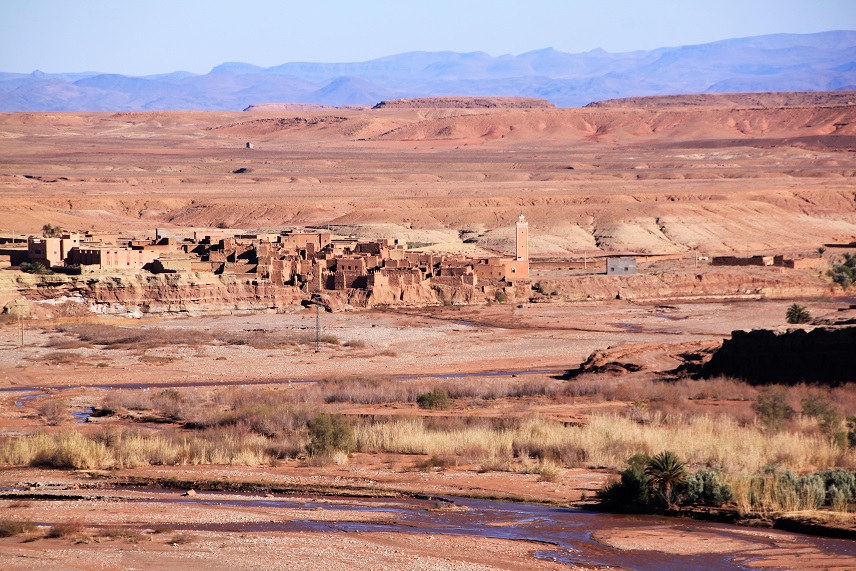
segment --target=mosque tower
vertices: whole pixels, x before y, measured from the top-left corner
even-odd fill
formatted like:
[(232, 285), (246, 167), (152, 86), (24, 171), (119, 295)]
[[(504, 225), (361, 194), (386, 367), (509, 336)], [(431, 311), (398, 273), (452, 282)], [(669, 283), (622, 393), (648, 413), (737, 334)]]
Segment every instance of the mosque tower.
[(528, 261), (528, 223), (525, 219), (525, 216), (521, 213), (516, 224), (516, 259), (519, 261)]

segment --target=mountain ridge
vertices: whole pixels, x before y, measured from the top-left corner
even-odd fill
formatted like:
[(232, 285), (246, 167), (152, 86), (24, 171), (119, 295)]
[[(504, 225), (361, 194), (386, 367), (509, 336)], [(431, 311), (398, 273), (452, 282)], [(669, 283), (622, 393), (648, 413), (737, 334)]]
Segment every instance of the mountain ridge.
[(545, 48), (514, 55), (492, 56), (483, 52), (413, 51), (360, 62), (321, 63), (290, 62), (266, 68), (245, 62), (226, 62), (201, 75), (178, 71), (146, 76), (94, 72), (30, 73), (0, 72), (0, 112), (52, 111), (238, 110), (266, 103), (337, 105), (374, 105), (383, 99), (418, 98), (441, 96), (489, 96), (545, 98), (558, 107), (577, 107), (600, 100), (673, 94), (700, 93), (840, 90), (856, 86), (856, 31), (843, 30), (808, 34), (777, 34), (722, 40), (712, 43), (612, 53), (599, 49), (573, 54)]

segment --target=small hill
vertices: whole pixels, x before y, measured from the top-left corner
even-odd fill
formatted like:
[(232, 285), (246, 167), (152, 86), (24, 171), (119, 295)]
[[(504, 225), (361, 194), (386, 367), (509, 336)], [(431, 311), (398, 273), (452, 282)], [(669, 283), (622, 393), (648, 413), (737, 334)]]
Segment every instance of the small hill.
[(541, 109), (556, 108), (548, 101), (543, 99), (515, 97), (428, 97), (424, 98), (407, 98), (382, 101), (373, 107), (373, 109), (401, 109), (424, 108), (463, 108), (467, 109), (480, 108), (534, 109)]
[(329, 110), (336, 109), (339, 107), (328, 105), (298, 103), (269, 103), (265, 104), (255, 104), (247, 107), (242, 111), (249, 112), (308, 112), (322, 110)]

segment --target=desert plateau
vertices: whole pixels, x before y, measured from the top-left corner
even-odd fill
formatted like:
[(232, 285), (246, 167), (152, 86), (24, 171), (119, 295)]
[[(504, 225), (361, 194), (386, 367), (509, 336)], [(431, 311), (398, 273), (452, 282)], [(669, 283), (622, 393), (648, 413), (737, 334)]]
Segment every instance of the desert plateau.
[[(0, 116), (0, 569), (712, 569), (856, 570), (856, 334), (856, 177), (856, 91), (823, 93), (756, 93), (627, 98), (567, 109), (533, 98), (457, 97), (401, 99), (364, 107), (260, 104), (243, 111), (19, 112)], [(37, 248), (72, 245), (61, 264)]]

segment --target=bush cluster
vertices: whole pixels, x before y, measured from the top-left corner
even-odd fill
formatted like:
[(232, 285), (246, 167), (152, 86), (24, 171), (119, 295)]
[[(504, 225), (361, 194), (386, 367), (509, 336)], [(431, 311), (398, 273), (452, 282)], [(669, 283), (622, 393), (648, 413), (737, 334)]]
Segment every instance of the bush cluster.
[(788, 402), (782, 391), (772, 387), (766, 389), (760, 393), (752, 408), (758, 417), (761, 423), (767, 428), (773, 430), (780, 430), (794, 417), (795, 411)]
[(856, 501), (856, 473), (841, 468), (822, 470), (799, 476), (791, 470), (780, 470), (773, 467), (766, 469), (763, 474), (752, 477), (749, 500), (751, 509), (761, 511), (772, 508), (789, 511), (818, 509), (827, 506), (837, 511), (847, 511), (849, 506)]
[(417, 403), (420, 408), (438, 410), (448, 410), (451, 406), (451, 401), (447, 392), (441, 388), (436, 388), (431, 391), (421, 394), (417, 399)]
[(610, 483), (597, 494), (602, 502), (614, 508), (635, 510), (656, 507), (672, 507), (678, 505), (712, 506), (719, 507), (733, 500), (733, 494), (730, 486), (722, 481), (720, 472), (713, 469), (703, 468), (693, 473), (687, 473), (684, 462), (672, 452), (664, 451), (652, 457), (639, 453), (628, 460), (628, 467), (620, 473), (619, 480)]
[(856, 282), (856, 255), (845, 253), (841, 264), (834, 263), (829, 273), (833, 281), (846, 289), (853, 283)]
[(20, 266), (21, 271), (32, 274), (40, 275), (44, 275), (53, 274), (53, 272), (47, 268), (42, 264), (38, 262), (23, 262)]

